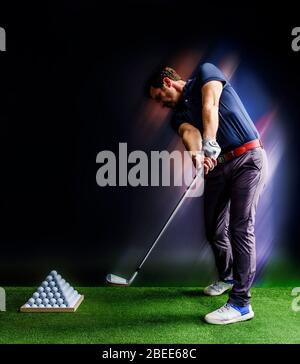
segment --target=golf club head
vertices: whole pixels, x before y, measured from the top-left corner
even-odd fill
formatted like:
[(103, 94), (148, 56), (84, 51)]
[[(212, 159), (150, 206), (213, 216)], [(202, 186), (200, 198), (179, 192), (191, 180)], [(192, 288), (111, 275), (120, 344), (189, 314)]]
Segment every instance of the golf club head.
[(128, 280), (113, 274), (108, 274), (106, 277), (106, 281), (108, 284), (120, 286), (128, 286), (129, 284)]

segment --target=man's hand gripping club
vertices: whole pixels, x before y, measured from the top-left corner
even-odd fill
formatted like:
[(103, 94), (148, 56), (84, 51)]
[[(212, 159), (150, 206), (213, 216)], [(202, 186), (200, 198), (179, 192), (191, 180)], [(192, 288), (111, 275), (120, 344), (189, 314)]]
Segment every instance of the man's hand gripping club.
[(179, 129), (179, 133), (186, 148), (190, 152), (194, 166), (198, 171), (203, 165), (205, 175), (212, 171), (217, 164), (217, 157), (221, 150), (218, 144), (210, 139), (203, 139), (203, 141), (199, 130), (192, 125), (188, 123), (182, 123)]

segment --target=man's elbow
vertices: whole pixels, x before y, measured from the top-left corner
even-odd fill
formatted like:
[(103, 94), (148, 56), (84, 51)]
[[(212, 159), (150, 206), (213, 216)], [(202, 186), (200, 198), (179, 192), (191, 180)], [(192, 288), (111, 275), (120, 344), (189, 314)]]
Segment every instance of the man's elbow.
[(207, 103), (203, 105), (202, 109), (203, 115), (207, 116), (218, 113), (219, 107), (218, 108), (218, 103)]
[(188, 142), (193, 139), (200, 138), (201, 138), (201, 136), (200, 131), (196, 128), (187, 128), (189, 129), (185, 129), (181, 134), (182, 139), (184, 143)]

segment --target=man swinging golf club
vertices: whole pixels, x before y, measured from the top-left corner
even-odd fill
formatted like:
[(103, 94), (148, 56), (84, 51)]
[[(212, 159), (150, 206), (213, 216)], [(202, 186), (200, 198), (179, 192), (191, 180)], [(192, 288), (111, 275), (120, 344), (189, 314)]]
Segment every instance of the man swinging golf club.
[[(230, 290), (228, 303), (205, 316), (205, 321), (212, 324), (227, 324), (247, 320), (255, 317), (250, 302), (250, 288), (254, 279), (256, 267), (256, 256), (254, 226), (257, 203), (266, 180), (267, 166), (267, 157), (256, 128), (239, 97), (220, 69), (210, 63), (204, 63), (197, 68), (193, 77), (185, 81), (171, 67), (162, 67), (153, 74), (146, 85), (150, 97), (165, 107), (174, 109), (172, 124), (182, 140), (186, 148), (191, 154), (195, 167), (203, 163), (205, 179), (204, 198), (204, 209), (206, 236), (212, 247), (219, 276), (218, 280), (204, 289), (205, 295), (216, 296)], [(204, 151), (204, 162), (200, 155), (200, 151)]]

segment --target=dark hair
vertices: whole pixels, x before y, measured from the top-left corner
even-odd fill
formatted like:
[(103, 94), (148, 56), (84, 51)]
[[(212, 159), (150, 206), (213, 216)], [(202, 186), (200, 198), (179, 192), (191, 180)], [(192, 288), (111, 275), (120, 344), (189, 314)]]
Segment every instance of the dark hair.
[(145, 92), (147, 97), (150, 97), (150, 88), (152, 87), (157, 88), (161, 88), (163, 85), (163, 80), (166, 76), (172, 80), (177, 81), (182, 79), (173, 68), (166, 66), (161, 66), (155, 70), (149, 78), (146, 83), (145, 88)]

